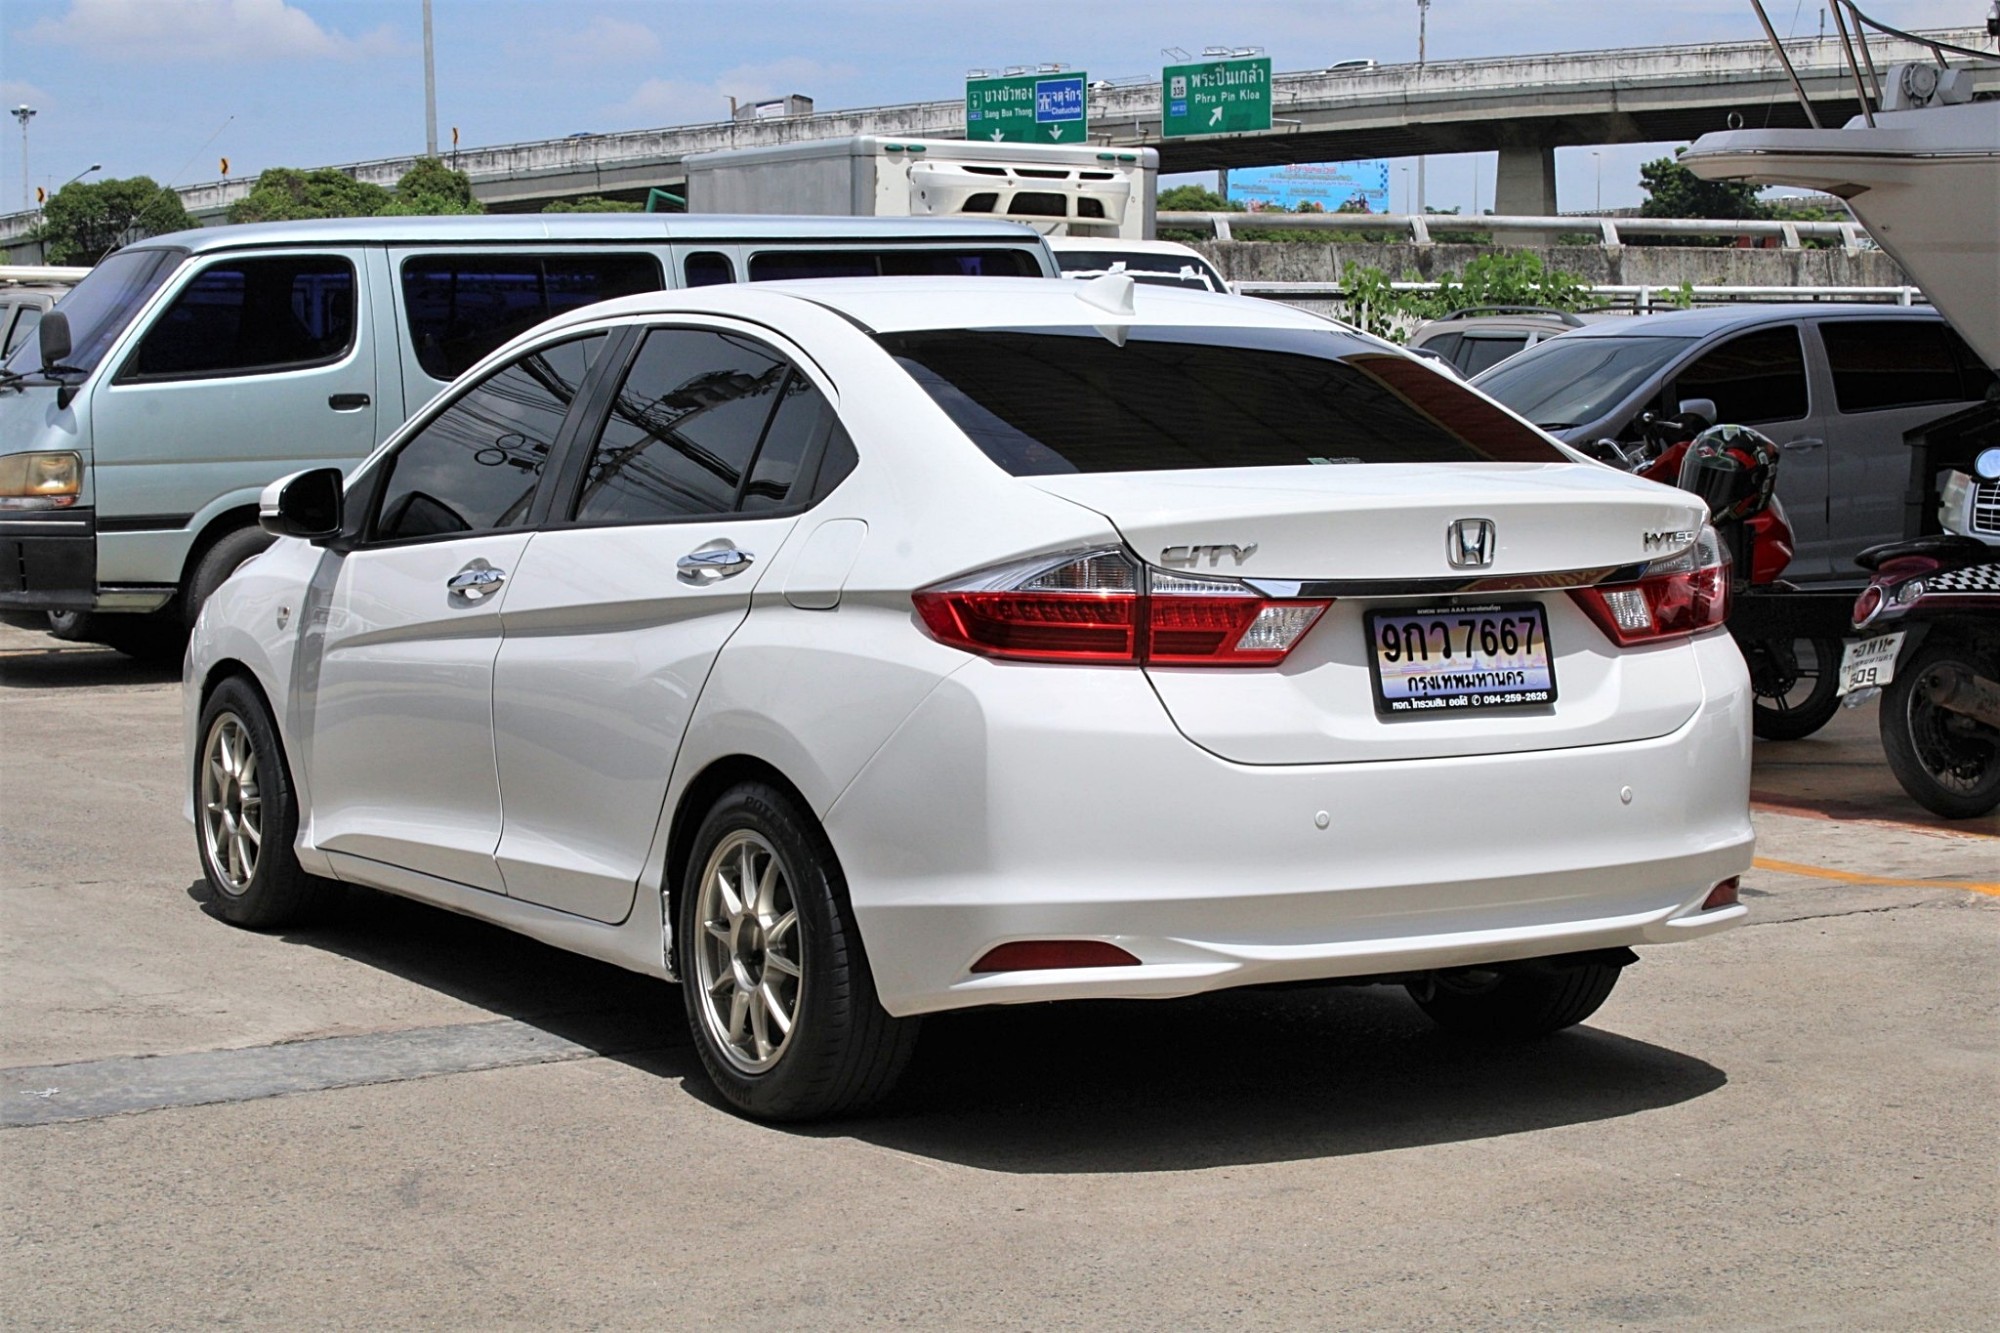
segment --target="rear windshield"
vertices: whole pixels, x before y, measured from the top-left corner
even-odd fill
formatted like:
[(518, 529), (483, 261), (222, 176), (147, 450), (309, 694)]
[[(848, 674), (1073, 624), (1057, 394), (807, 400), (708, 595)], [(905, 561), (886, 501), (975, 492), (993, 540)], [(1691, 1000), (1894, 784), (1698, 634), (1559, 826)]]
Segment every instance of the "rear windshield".
[(1426, 365), (1335, 330), (1143, 327), (1131, 329), (1122, 347), (1091, 329), (938, 330), (879, 335), (878, 341), (985, 453), (1012, 475), (1364, 463), (1563, 462), (1570, 458), (1544, 438)]
[[(101, 261), (54, 307), (67, 317), (72, 350), (64, 364), (75, 371), (91, 372), (148, 298), (159, 288), (186, 252), (172, 249), (147, 248), (122, 250)], [(38, 374), (42, 368), (38, 339), (24, 340), (7, 360), (6, 369), (24, 375)]]
[(1476, 381), (1477, 387), (1544, 429), (1563, 430), (1597, 421), (1691, 345), (1693, 337), (1601, 337), (1554, 338), (1496, 365)]

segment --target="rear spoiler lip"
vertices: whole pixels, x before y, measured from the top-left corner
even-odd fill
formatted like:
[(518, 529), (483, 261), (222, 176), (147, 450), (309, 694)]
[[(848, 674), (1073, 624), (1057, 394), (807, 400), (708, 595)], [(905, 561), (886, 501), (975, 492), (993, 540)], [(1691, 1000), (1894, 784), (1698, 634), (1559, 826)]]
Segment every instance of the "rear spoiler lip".
[(1460, 595), (1532, 591), (1555, 591), (1638, 580), (1646, 567), (1646, 562), (1541, 573), (1491, 574), (1398, 580), (1290, 580), (1239, 576), (1242, 582), (1273, 599), (1376, 598)]

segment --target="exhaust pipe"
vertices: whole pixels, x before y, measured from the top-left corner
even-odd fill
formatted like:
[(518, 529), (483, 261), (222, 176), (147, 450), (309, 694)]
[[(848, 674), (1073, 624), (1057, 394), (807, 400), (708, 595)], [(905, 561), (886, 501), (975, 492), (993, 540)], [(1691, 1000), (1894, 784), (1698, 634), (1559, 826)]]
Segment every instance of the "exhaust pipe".
[(1927, 699), (1935, 705), (1972, 718), (2000, 731), (2000, 685), (1955, 664), (1942, 664), (1929, 670), (1919, 682), (1919, 688)]

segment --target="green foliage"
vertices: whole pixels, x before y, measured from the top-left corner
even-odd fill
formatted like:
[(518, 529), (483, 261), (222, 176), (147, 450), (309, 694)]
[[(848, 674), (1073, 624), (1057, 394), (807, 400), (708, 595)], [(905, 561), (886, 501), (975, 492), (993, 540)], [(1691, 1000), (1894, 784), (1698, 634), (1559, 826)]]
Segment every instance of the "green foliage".
[(388, 191), (379, 186), (361, 182), (343, 172), (328, 168), (306, 172), (288, 168), (273, 168), (261, 172), (248, 195), (231, 206), (228, 215), (231, 223), (245, 223), (378, 215), (391, 199)]
[(1682, 148), (1672, 158), (1661, 158), (1641, 165), (1640, 178), (1647, 195), (1641, 209), (1641, 216), (1659, 218), (1746, 219), (1762, 218), (1768, 214), (1757, 197), (1757, 186), (1744, 182), (1704, 181), (1678, 161)]
[(1209, 212), (1245, 212), (1243, 205), (1198, 185), (1184, 184), (1160, 191), (1155, 201), (1158, 211)]
[(93, 265), (112, 250), (132, 239), (189, 229), (198, 225), (187, 214), (177, 194), (146, 176), (65, 185), (44, 206), (42, 222), (33, 235), (43, 245), (46, 262), (61, 265)]
[(399, 179), (394, 198), (379, 211), (385, 216), (444, 215), (483, 214), (483, 206), (473, 198), (469, 177), (464, 173), (451, 169), (437, 158), (421, 159)]
[(614, 200), (598, 196), (587, 196), (572, 200), (555, 200), (540, 210), (544, 213), (617, 213), (643, 211), (642, 205), (635, 202)]
[(1442, 279), (1434, 291), (1397, 291), (1384, 271), (1372, 268), (1350, 269), (1345, 280), (1349, 321), (1379, 336), (1401, 342), (1416, 323), (1441, 317), (1458, 308), (1489, 305), (1534, 305), (1573, 311), (1593, 301), (1589, 286), (1580, 276), (1547, 268), (1533, 251), (1501, 248), (1468, 261), (1460, 275)]

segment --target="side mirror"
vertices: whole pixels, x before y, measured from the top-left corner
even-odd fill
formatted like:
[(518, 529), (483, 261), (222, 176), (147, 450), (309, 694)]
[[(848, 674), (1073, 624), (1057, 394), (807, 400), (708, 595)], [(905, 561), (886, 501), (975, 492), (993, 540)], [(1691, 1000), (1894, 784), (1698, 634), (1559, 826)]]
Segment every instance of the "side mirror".
[(1719, 413), (1714, 400), (1706, 398), (1681, 399), (1677, 406), (1677, 414), (1683, 417), (1697, 417), (1703, 422), (1702, 429), (1716, 425), (1719, 421)]
[(51, 367), (64, 365), (73, 350), (70, 332), (66, 314), (59, 310), (51, 310), (44, 313), (38, 326), (38, 342), (41, 364), (45, 373)]
[(294, 537), (316, 542), (328, 540), (339, 535), (342, 526), (343, 476), (338, 468), (320, 468), (295, 473), (269, 484), (260, 495), (259, 522), (261, 528), (272, 535)]

